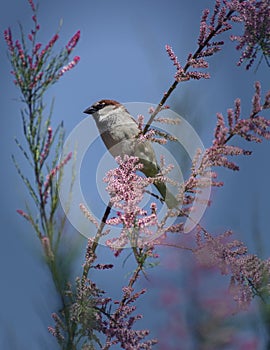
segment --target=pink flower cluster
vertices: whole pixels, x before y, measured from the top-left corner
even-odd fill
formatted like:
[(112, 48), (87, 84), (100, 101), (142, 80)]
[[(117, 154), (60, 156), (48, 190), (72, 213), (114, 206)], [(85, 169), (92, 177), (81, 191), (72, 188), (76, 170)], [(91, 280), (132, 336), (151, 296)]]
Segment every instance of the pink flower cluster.
[(170, 58), (173, 62), (173, 63), (176, 67), (175, 79), (177, 82), (186, 81), (191, 79), (195, 79), (198, 80), (202, 78), (208, 79), (211, 76), (207, 73), (199, 72), (200, 71), (195, 71), (187, 72), (187, 68), (190, 66), (194, 68), (206, 68), (208, 67), (208, 63), (202, 58), (197, 58), (195, 59), (193, 55), (190, 54), (187, 60), (187, 65), (184, 67), (182, 67), (177, 57), (170, 46), (166, 44), (166, 50)]
[(75, 67), (78, 63), (80, 59), (80, 57), (79, 56), (75, 56), (74, 59), (61, 69), (58, 74), (59, 78), (61, 76), (68, 71)]
[(214, 237), (208, 233), (203, 229), (199, 229), (197, 235), (197, 247), (193, 251), (201, 264), (219, 269), (222, 274), (227, 275), (231, 275), (230, 291), (238, 305), (240, 309), (246, 309), (250, 304), (253, 296), (256, 294), (262, 295), (270, 293), (270, 286), (269, 282), (270, 278), (270, 259), (264, 261), (260, 259), (255, 255), (247, 254), (247, 247), (241, 242), (237, 240), (229, 241), (229, 237), (233, 234), (230, 230), (216, 237)]
[[(69, 286), (66, 292), (72, 302), (68, 307), (68, 311), (70, 315), (70, 322), (77, 326), (80, 337), (85, 337), (93, 341), (97, 341), (100, 347), (100, 342), (94, 332), (104, 333), (105, 339), (105, 343), (102, 349), (104, 350), (109, 349), (119, 343), (123, 349), (152, 349), (152, 345), (157, 344), (157, 339), (145, 340), (144, 338), (149, 335), (149, 330), (134, 330), (133, 327), (136, 322), (142, 318), (142, 315), (132, 315), (136, 308), (134, 304), (140, 296), (147, 291), (144, 289), (138, 292), (134, 292), (133, 288), (129, 286), (123, 288), (123, 295), (121, 300), (112, 302), (111, 298), (105, 297), (103, 291), (98, 288), (94, 282), (87, 278), (77, 278), (75, 291)], [(60, 344), (64, 344), (65, 340), (63, 336), (66, 330), (65, 326), (60, 315), (53, 313), (52, 317), (55, 322), (55, 327), (48, 327), (50, 333), (54, 335)], [(111, 268), (111, 266), (99, 266), (100, 269), (107, 268)], [(114, 306), (115, 310), (111, 310)]]
[[(143, 197), (145, 187), (149, 184), (149, 180), (141, 177), (136, 174), (136, 171), (142, 169), (143, 165), (138, 162), (140, 160), (136, 157), (130, 157), (125, 155), (123, 159), (121, 157), (117, 157), (116, 160), (119, 166), (115, 169), (109, 171), (104, 179), (104, 182), (108, 183), (107, 190), (111, 197), (111, 201), (113, 205), (117, 208), (122, 209), (126, 209), (126, 203), (130, 208), (130, 213), (140, 203)], [(133, 226), (133, 216), (129, 222), (129, 220), (125, 222), (126, 226)]]
[[(252, 100), (252, 109), (249, 118), (245, 119), (241, 117), (241, 104), (239, 98), (235, 102), (234, 109), (227, 109), (227, 123), (221, 113), (217, 113), (217, 123), (214, 134), (213, 145), (203, 153), (199, 150), (194, 158), (189, 178), (179, 187), (178, 200), (182, 205), (181, 209), (170, 215), (181, 217), (189, 217), (191, 210), (195, 211), (194, 200), (209, 206), (210, 202), (203, 198), (203, 189), (213, 186), (222, 186), (223, 182), (217, 181), (217, 175), (211, 167), (225, 167), (232, 170), (239, 170), (239, 166), (232, 161), (230, 157), (241, 155), (251, 155), (250, 151), (228, 144), (232, 137), (237, 135), (249, 141), (261, 142), (263, 138), (270, 139), (270, 121), (262, 116), (258, 115), (262, 110), (270, 107), (270, 92), (267, 93), (264, 101), (262, 101), (260, 84), (256, 82), (255, 87), (255, 93)], [(166, 219), (162, 224), (157, 221), (155, 204), (152, 204), (152, 214), (148, 213), (140, 207), (143, 196), (145, 192), (145, 188), (156, 179), (148, 179), (140, 177), (136, 172), (142, 167), (137, 158), (127, 156), (123, 159), (117, 158), (119, 168), (109, 171), (105, 180), (108, 184), (107, 189), (110, 195), (112, 204), (115, 208), (120, 209), (115, 217), (107, 220), (107, 224), (122, 226), (121, 234), (116, 238), (107, 241), (108, 246), (115, 250), (117, 255), (128, 243), (134, 246), (143, 247), (145, 243), (143, 237), (163, 237), (169, 232), (183, 232), (183, 222), (175, 224), (165, 228)], [(153, 139), (155, 130), (150, 130), (141, 137)], [(171, 168), (162, 170), (163, 177), (158, 180), (166, 182), (170, 181), (165, 175)], [(138, 121), (139, 128), (143, 129), (143, 116), (139, 116)], [(160, 242), (153, 240), (152, 247)]]
[(80, 31), (77, 31), (73, 37), (69, 41), (65, 48), (61, 51), (59, 55), (52, 57), (52, 50), (59, 37), (57, 33), (50, 39), (47, 45), (42, 49), (42, 44), (37, 41), (37, 36), (40, 26), (37, 21), (36, 8), (32, 0), (28, 0), (33, 12), (34, 29), (27, 36), (30, 42), (31, 48), (29, 51), (25, 41), (21, 42), (17, 39), (14, 44), (10, 27), (4, 31), (4, 37), (8, 47), (13, 67), (12, 73), (15, 78), (14, 83), (19, 86), (26, 100), (28, 100), (28, 95), (31, 91), (31, 96), (36, 93), (41, 91), (47, 86), (55, 82), (66, 72), (70, 70), (78, 63), (80, 58), (77, 55), (70, 63), (66, 64), (69, 58), (69, 56), (79, 41), (80, 35)]
[(68, 54), (70, 54), (76, 46), (80, 38), (80, 31), (79, 29), (69, 41), (67, 45), (66, 44), (66, 48), (68, 52)]
[[(138, 142), (144, 142), (148, 140), (163, 145), (167, 143), (167, 141), (177, 141), (177, 138), (166, 132), (158, 130), (159, 129), (153, 128), (149, 129), (144, 134), (144, 116), (142, 115), (138, 115), (137, 122), (140, 133), (138, 140)], [(159, 118), (155, 117), (154, 120), (156, 122), (165, 123), (163, 124), (177, 125), (180, 123), (180, 119), (166, 118)], [(149, 114), (151, 115), (155, 109), (151, 108), (149, 110)], [(163, 109), (168, 109), (167, 105), (166, 107), (162, 108)]]
[(29, 215), (26, 213), (24, 213), (26, 212), (20, 209), (17, 209), (17, 213), (23, 217), (27, 220), (29, 221), (30, 219)]
[(80, 209), (86, 218), (96, 226), (97, 229), (99, 226), (99, 224), (97, 220), (94, 216), (88, 209), (85, 205), (81, 203), (80, 205)]
[(212, 38), (226, 31), (230, 30), (232, 26), (227, 22), (230, 18), (232, 11), (227, 12), (226, 2), (224, 0), (224, 5), (221, 5), (221, 0), (216, 0), (214, 10), (212, 15), (209, 19), (210, 12), (207, 8), (203, 12), (200, 24), (200, 33), (198, 39), (198, 43), (199, 47), (206, 51), (199, 54), (205, 56), (211, 55), (215, 52), (220, 50), (220, 46), (224, 44), (223, 41), (217, 42), (211, 42)]
[(31, 7), (33, 12), (37, 11), (36, 10), (36, 8), (34, 4), (33, 0), (28, 0), (29, 3)]
[(227, 116), (228, 125), (226, 127), (225, 119), (221, 113), (217, 113), (217, 125), (215, 131), (213, 144), (206, 152), (203, 158), (204, 167), (219, 166), (223, 166), (233, 170), (239, 170), (238, 166), (233, 162), (228, 159), (228, 156), (243, 155), (249, 155), (252, 153), (238, 147), (226, 144), (233, 136), (237, 135), (248, 141), (260, 142), (264, 139), (270, 139), (270, 133), (269, 129), (270, 125), (270, 120), (269, 120), (262, 116), (258, 115), (259, 112), (270, 107), (270, 90), (266, 95), (264, 103), (261, 102), (261, 87), (258, 81), (255, 84), (255, 92), (252, 103), (253, 105), (249, 118), (241, 118), (241, 104), (240, 99), (236, 99), (234, 109), (228, 109)]
[[(217, 114), (217, 123), (214, 134), (213, 145), (206, 150), (203, 155), (199, 149), (194, 157), (189, 178), (181, 185), (180, 192), (178, 196), (180, 202), (182, 203), (181, 216), (188, 216), (191, 210), (196, 210), (193, 205), (196, 193), (201, 193), (203, 189), (211, 186), (222, 187), (224, 182), (217, 181), (217, 174), (212, 169), (212, 167), (224, 167), (233, 170), (239, 170), (238, 165), (230, 159), (232, 156), (245, 155), (249, 155), (252, 153), (237, 146), (227, 144), (235, 134), (249, 141), (261, 142), (263, 138), (270, 139), (270, 121), (262, 116), (258, 115), (259, 112), (270, 107), (270, 90), (266, 95), (264, 103), (261, 100), (261, 88), (258, 82), (255, 85), (255, 92), (252, 103), (253, 105), (249, 118), (245, 119), (241, 117), (241, 107), (240, 98), (235, 101), (234, 109), (228, 109), (227, 114), (227, 124), (221, 112)], [(200, 202), (204, 199), (200, 197)], [(209, 202), (205, 204), (211, 204)]]
[(40, 165), (41, 167), (44, 163), (44, 162), (48, 156), (49, 155), (50, 147), (52, 143), (53, 139), (53, 132), (51, 127), (48, 127), (47, 132), (47, 139), (42, 152), (40, 156)]
[(136, 171), (142, 169), (142, 164), (138, 163), (138, 158), (125, 155), (122, 160), (120, 156), (115, 159), (119, 165), (118, 168), (109, 171), (104, 179), (105, 182), (108, 183), (107, 190), (110, 195), (112, 205), (117, 209), (121, 210), (117, 212), (117, 216), (107, 220), (107, 225), (122, 225), (123, 228), (119, 237), (107, 241), (107, 245), (118, 253), (129, 243), (134, 246), (144, 247), (144, 242), (142, 235), (150, 236), (154, 233), (149, 229), (157, 224), (156, 206), (153, 202), (151, 206), (151, 215), (145, 210), (140, 207), (145, 191), (145, 187), (154, 182), (154, 178), (144, 178), (138, 175)]
[(114, 313), (111, 314), (109, 321), (105, 320), (102, 321), (102, 331), (106, 336), (106, 346), (102, 349), (109, 349), (117, 344), (121, 344), (121, 348), (126, 349), (145, 349), (149, 350), (157, 343), (157, 339), (145, 340), (143, 339), (149, 335), (149, 330), (135, 330), (133, 329), (135, 322), (141, 319), (143, 315), (130, 316), (136, 310), (136, 306), (132, 305), (140, 296), (147, 291), (144, 289), (134, 294), (134, 289), (129, 286), (123, 288), (123, 297), (121, 301), (115, 301), (114, 304), (119, 304), (119, 306)]
[(198, 48), (193, 55), (189, 53), (185, 66), (181, 65), (172, 49), (169, 45), (166, 45), (166, 50), (176, 69), (175, 80), (177, 82), (186, 81), (190, 79), (194, 79), (198, 80), (203, 78), (207, 80), (210, 76), (209, 73), (205, 73), (197, 70), (193, 71), (189, 71), (190, 67), (197, 69), (204, 69), (208, 68), (208, 63), (205, 58), (211, 56), (215, 53), (221, 50), (221, 46), (225, 43), (222, 41), (213, 41), (213, 38), (230, 29), (233, 27), (228, 22), (231, 16), (234, 11), (230, 9), (229, 11), (225, 0), (222, 6), (220, 0), (216, 0), (214, 10), (212, 15), (210, 18), (210, 11), (207, 9), (203, 12), (200, 24), (200, 31), (198, 39)]
[(242, 51), (242, 53), (237, 65), (240, 65), (244, 62), (247, 62), (246, 69), (250, 68), (254, 62), (259, 52), (264, 56), (269, 67), (270, 64), (268, 60), (270, 56), (270, 8), (268, 0), (264, 0), (258, 1), (254, 0), (244, 1), (237, 1), (235, 0), (227, 4), (238, 13), (232, 17), (233, 21), (244, 24), (244, 31), (242, 35), (232, 35), (231, 39), (238, 42), (236, 49)]
[(53, 312), (52, 317), (55, 323), (55, 327), (51, 327), (51, 326), (48, 327), (48, 331), (56, 338), (59, 344), (63, 344), (65, 339), (64, 340), (64, 336), (61, 334), (61, 330), (65, 328), (64, 324), (60, 317), (55, 313), (54, 314)]
[(14, 51), (14, 46), (13, 42), (12, 33), (10, 28), (9, 28), (4, 31), (4, 38), (6, 42), (10, 53), (13, 53)]

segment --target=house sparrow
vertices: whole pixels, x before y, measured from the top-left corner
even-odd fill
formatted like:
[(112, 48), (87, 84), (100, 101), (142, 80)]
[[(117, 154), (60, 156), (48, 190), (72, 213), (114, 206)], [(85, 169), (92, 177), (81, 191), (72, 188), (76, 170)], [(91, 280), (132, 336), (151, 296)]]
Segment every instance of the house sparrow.
[[(147, 177), (154, 177), (161, 173), (157, 162), (154, 150), (150, 141), (139, 142), (137, 137), (140, 131), (137, 123), (122, 104), (116, 101), (104, 99), (95, 103), (84, 111), (84, 113), (92, 115), (95, 121), (102, 139), (105, 145), (113, 157), (126, 155), (138, 157), (143, 166), (141, 170)], [(153, 183), (170, 209), (177, 206), (178, 202), (171, 192), (167, 188), (165, 183), (161, 182)]]

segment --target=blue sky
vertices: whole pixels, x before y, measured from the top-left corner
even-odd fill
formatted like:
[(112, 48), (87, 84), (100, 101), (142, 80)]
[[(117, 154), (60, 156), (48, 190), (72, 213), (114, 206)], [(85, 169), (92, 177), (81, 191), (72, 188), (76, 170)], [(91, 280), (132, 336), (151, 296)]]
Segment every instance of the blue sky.
[[(63, 18), (59, 44), (63, 47), (77, 30), (81, 29), (81, 39), (74, 53), (81, 57), (80, 64), (51, 89), (47, 96), (48, 103), (55, 96), (54, 120), (55, 125), (63, 120), (68, 135), (85, 116), (82, 111), (94, 102), (102, 98), (111, 98), (124, 102), (128, 101), (158, 103), (163, 94), (173, 81), (174, 68), (165, 51), (165, 45), (170, 44), (183, 64), (189, 52), (195, 51), (201, 13), (205, 7), (211, 7), (212, 1), (193, 2), (186, 0), (171, 0), (166, 2), (148, 1), (100, 1), (40, 0), (39, 19), (41, 26), (40, 41), (48, 42)], [(2, 278), (0, 325), (0, 347), (7, 349), (58, 349), (53, 340), (47, 334), (46, 325), (51, 324), (50, 315), (59, 306), (48, 272), (39, 256), (40, 250), (38, 242), (29, 226), (15, 212), (17, 208), (24, 208), (25, 201), (29, 199), (12, 163), (11, 154), (19, 155), (13, 137), (22, 138), (18, 89), (13, 85), (3, 35), (0, 41), (0, 97), (2, 109), (1, 165), (1, 192), (2, 196), (1, 217), (0, 273)], [(231, 227), (240, 238), (247, 242), (252, 252), (262, 239), (263, 256), (269, 255), (268, 233), (269, 229), (269, 143), (265, 142), (261, 145), (244, 145), (254, 151), (253, 156), (239, 159), (241, 172), (220, 171), (221, 177), (225, 182), (225, 187), (213, 193), (214, 204), (202, 220), (212, 232), (220, 232)], [(260, 79), (264, 93), (269, 87), (269, 73), (264, 61), (255, 74), (253, 69), (247, 72), (243, 67), (235, 67), (239, 54), (235, 49), (235, 44), (228, 42), (223, 50), (210, 59), (211, 80), (185, 83), (179, 86), (167, 103), (192, 124), (206, 147), (211, 144), (216, 112), (226, 113), (227, 108), (232, 107), (235, 98), (240, 97), (243, 102), (243, 112), (249, 113), (254, 82)], [(18, 35), (18, 21), (22, 23), (27, 32), (32, 24), (30, 8), (26, 0), (10, 0), (3, 5), (0, 15), (0, 33), (10, 25), (16, 38)], [(251, 235), (257, 225), (256, 238)], [(79, 258), (77, 270), (82, 262)]]

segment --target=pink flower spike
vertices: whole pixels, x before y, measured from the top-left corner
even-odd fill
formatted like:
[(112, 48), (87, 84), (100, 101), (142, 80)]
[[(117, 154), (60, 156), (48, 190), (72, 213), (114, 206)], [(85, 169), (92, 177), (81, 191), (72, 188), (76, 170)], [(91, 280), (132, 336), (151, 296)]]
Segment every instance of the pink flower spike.
[(246, 67), (247, 71), (251, 67), (260, 51), (265, 58), (268, 66), (269, 66), (268, 58), (270, 54), (269, 44), (270, 24), (270, 13), (269, 0), (262, 0), (260, 1), (236, 1), (237, 5), (234, 9), (239, 13), (231, 19), (236, 22), (242, 22), (244, 26), (244, 33), (240, 36), (231, 35), (231, 40), (238, 41), (236, 49), (242, 51), (240, 58), (237, 64), (239, 67), (243, 62), (247, 62)]
[(41, 43), (37, 43), (34, 48), (33, 51), (33, 55), (36, 55), (38, 52), (42, 45)]
[(23, 210), (19, 209), (17, 211), (18, 215), (19, 214), (27, 220), (30, 221), (30, 219), (29, 215), (24, 212)]
[(36, 10), (33, 0), (28, 0), (29, 3), (33, 12), (36, 12)]
[(241, 102), (240, 98), (237, 98), (235, 101), (235, 111), (234, 109), (235, 122), (238, 122), (239, 118), (240, 120), (241, 112)]
[(94, 216), (85, 205), (81, 203), (80, 206), (79, 204), (80, 209), (86, 218), (96, 226), (96, 228), (100, 227), (98, 222)]
[(270, 107), (270, 90), (269, 90), (266, 95), (265, 98), (264, 104), (263, 105), (263, 109), (269, 109)]
[(45, 145), (44, 148), (43, 152), (41, 153), (40, 160), (40, 164), (42, 165), (47, 157), (49, 152), (50, 147), (52, 142), (52, 137), (53, 135), (52, 128), (49, 126), (47, 130), (47, 140)]
[(46, 46), (42, 51), (40, 55), (41, 57), (45, 55), (47, 52), (48, 51), (52, 48), (56, 41), (58, 40), (59, 36), (58, 34), (55, 34)]
[(48, 44), (48, 48), (50, 48), (54, 45), (57, 40), (58, 40), (59, 36), (58, 34), (55, 34), (49, 42)]
[(78, 30), (75, 34), (70, 40), (66, 46), (66, 48), (68, 52), (69, 55), (73, 49), (74, 49), (78, 42), (80, 38), (80, 30)]
[(186, 75), (187, 79), (192, 79), (199, 80), (203, 78), (204, 79), (208, 79), (210, 78), (210, 74), (208, 73), (204, 73), (196, 71), (192, 71), (194, 72), (188, 72)]
[(179, 62), (177, 57), (172, 49), (172, 47), (168, 45), (166, 45), (165, 48), (170, 58), (173, 62), (174, 66), (175, 65), (177, 69), (177, 71), (182, 71), (182, 68)]
[(210, 12), (209, 9), (205, 9), (203, 12), (200, 24), (200, 32), (198, 40), (198, 44), (199, 46), (203, 46), (204, 45), (204, 41), (206, 37), (207, 33), (207, 24), (206, 22), (208, 18)]
[(10, 52), (13, 53), (14, 53), (14, 47), (12, 37), (11, 29), (9, 28), (4, 31), (4, 37), (7, 44)]
[(253, 97), (252, 103), (253, 103), (252, 115), (254, 115), (254, 116), (262, 110), (261, 101), (261, 86), (259, 82), (257, 81), (255, 84), (255, 93)]
[(75, 67), (76, 64), (80, 61), (80, 57), (79, 56), (75, 56), (73, 60), (61, 69), (59, 73), (58, 72), (58, 77), (60, 77), (66, 72), (70, 70)]
[(185, 72), (183, 68), (178, 60), (177, 56), (175, 54), (172, 49), (169, 45), (166, 45), (165, 47), (168, 54), (170, 58), (173, 62), (174, 66), (176, 66), (176, 70), (175, 77), (174, 77), (177, 82), (181, 82), (189, 80), (190, 78)]
[(21, 60), (23, 65), (25, 65), (25, 56), (24, 52), (22, 48), (22, 46), (18, 40), (16, 40), (15, 45), (18, 51), (18, 55), (20, 59)]

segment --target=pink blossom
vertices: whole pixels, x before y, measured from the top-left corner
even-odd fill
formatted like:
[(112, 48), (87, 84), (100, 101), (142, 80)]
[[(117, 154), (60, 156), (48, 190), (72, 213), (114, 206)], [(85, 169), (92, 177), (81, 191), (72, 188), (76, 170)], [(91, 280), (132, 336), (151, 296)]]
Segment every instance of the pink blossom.
[[(225, 5), (221, 6), (221, 0), (216, 0), (214, 10), (212, 15), (210, 19), (209, 18), (210, 13), (209, 9), (205, 9), (203, 12), (200, 24), (200, 31), (198, 39), (199, 52), (197, 57), (201, 57), (205, 55), (203, 50), (207, 50), (206, 56), (210, 54), (211, 56), (215, 52), (220, 50), (220, 46), (224, 45), (222, 41), (216, 42), (211, 42), (212, 38), (222, 33), (231, 29), (231, 25), (227, 22), (230, 17), (230, 12), (228, 13)], [(214, 50), (209, 51), (209, 48), (214, 49)]]
[(14, 52), (14, 47), (12, 37), (11, 29), (9, 28), (4, 31), (4, 37), (9, 49), (10, 53), (13, 54)]
[[(175, 78), (176, 82), (186, 81), (192, 79), (197, 79), (195, 80), (203, 79), (201, 78), (207, 79), (210, 77), (209, 73), (205, 73), (197, 71), (195, 71), (187, 72), (188, 68), (190, 67), (197, 68), (201, 68), (203, 69), (208, 68), (208, 63), (204, 60), (203, 56), (205, 55), (206, 57), (206, 54), (202, 52), (202, 55), (199, 54), (199, 50), (195, 55), (189, 54), (189, 55), (187, 59), (187, 62), (184, 68), (183, 68), (179, 62), (177, 57), (170, 46), (166, 44), (166, 50), (169, 56), (176, 68)], [(215, 49), (210, 52), (208, 49), (207, 54), (209, 55), (213, 54), (216, 50)]]
[[(104, 179), (104, 181), (108, 183), (107, 190), (111, 196), (111, 200), (113, 204), (116, 208), (130, 210), (126, 206), (128, 205), (131, 209), (135, 209), (135, 208), (141, 201), (143, 197), (144, 189), (149, 183), (149, 180), (143, 178), (136, 174), (136, 170), (142, 169), (142, 165), (138, 163), (138, 158), (125, 156), (123, 160), (119, 157), (116, 158), (116, 160), (119, 165), (119, 167), (113, 170), (109, 171)], [(130, 211), (131, 218), (125, 223), (129, 226), (133, 226), (134, 224), (132, 217), (132, 210)]]
[(30, 219), (29, 215), (24, 212), (23, 210), (19, 209), (17, 211), (18, 215), (19, 214), (27, 220), (29, 221)]
[(165, 177), (155, 179), (153, 178), (145, 178), (138, 175), (136, 171), (141, 169), (142, 165), (138, 162), (138, 158), (125, 155), (123, 159), (117, 156), (116, 160), (119, 165), (118, 168), (109, 171), (104, 179), (107, 184), (107, 190), (110, 195), (110, 200), (114, 207), (118, 209), (117, 216), (107, 220), (107, 225), (121, 225), (122, 229), (118, 237), (109, 240), (105, 243), (119, 255), (120, 251), (129, 243), (133, 246), (144, 248), (151, 254), (151, 246), (155, 244), (156, 240), (149, 244), (155, 237), (160, 237), (164, 232), (165, 228), (158, 224), (155, 204), (151, 204), (151, 213), (145, 210), (140, 207), (145, 191), (145, 187), (152, 183), (156, 180), (160, 181), (165, 180)]
[(55, 34), (51, 39), (44, 49), (41, 51), (40, 55), (40, 59), (51, 49), (57, 40), (58, 40), (59, 36), (58, 34)]
[(25, 57), (24, 52), (21, 45), (18, 40), (16, 40), (15, 45), (18, 51), (18, 55), (21, 60), (23, 64), (24, 66), (25, 64)]
[(98, 222), (94, 216), (85, 205), (81, 203), (80, 205), (80, 209), (86, 218), (96, 226), (97, 229), (99, 227), (99, 223)]
[(152, 349), (152, 346), (157, 343), (157, 339), (147, 340), (143, 339), (149, 335), (149, 330), (134, 330), (134, 324), (143, 317), (139, 314), (134, 316), (131, 314), (136, 310), (136, 306), (132, 305), (140, 296), (147, 291), (144, 289), (136, 293), (135, 294), (133, 289), (130, 285), (123, 288), (123, 296), (121, 301), (114, 301), (114, 305), (119, 305), (115, 311), (111, 313), (109, 321), (105, 320), (101, 322), (102, 331), (106, 336), (106, 344), (104, 349), (108, 349), (113, 346), (117, 344), (121, 344), (121, 347), (125, 349), (145, 349), (149, 350)]
[(66, 48), (68, 52), (68, 54), (70, 54), (77, 44), (80, 38), (80, 31), (79, 29), (69, 41), (67, 45), (66, 44)]
[(263, 104), (262, 108), (265, 109), (269, 109), (270, 107), (270, 90), (269, 90), (266, 95), (265, 98), (264, 104)]
[(194, 68), (208, 68), (209, 66), (208, 62), (206, 61), (202, 58), (197, 59), (191, 58), (188, 61), (189, 65), (193, 67)]
[(173, 62), (174, 66), (176, 66), (177, 71), (181, 71), (182, 69), (182, 68), (179, 62), (177, 57), (173, 51), (171, 46), (167, 45), (166, 44), (165, 48), (170, 58)]
[(59, 73), (58, 72), (58, 77), (62, 76), (64, 73), (70, 70), (75, 67), (78, 62), (79, 62), (80, 58), (79, 56), (75, 56), (74, 59), (61, 69)]
[(55, 322), (55, 327), (48, 327), (48, 331), (57, 339), (60, 344), (62, 344), (62, 341), (63, 343), (65, 339), (64, 337), (61, 333), (61, 330), (65, 329), (65, 327), (62, 320), (61, 319), (55, 312), (54, 314), (53, 312), (52, 317)]
[(232, 135), (238, 135), (249, 141), (261, 142), (263, 138), (268, 139), (270, 138), (270, 133), (268, 129), (270, 126), (270, 121), (263, 117), (258, 115), (261, 110), (265, 108), (269, 108), (267, 101), (270, 95), (270, 92), (266, 93), (265, 102), (266, 103), (262, 104), (261, 99), (261, 88), (259, 82), (255, 82), (255, 93), (252, 100), (252, 110), (248, 119), (240, 119), (240, 99), (235, 100), (235, 109), (233, 114), (231, 110), (229, 112), (230, 134), (230, 139)]
[(168, 45), (166, 45), (165, 48), (169, 56), (172, 61), (174, 66), (176, 66), (176, 72), (175, 77), (176, 81), (184, 81), (189, 79), (186, 76), (185, 72), (173, 50), (172, 51), (172, 47)]
[(204, 230), (199, 230), (197, 236), (197, 248), (193, 251), (202, 265), (216, 267), (220, 270), (222, 274), (231, 275), (230, 293), (232, 294), (240, 309), (246, 309), (250, 304), (254, 293), (259, 293), (270, 292), (268, 281), (270, 274), (270, 260), (263, 261), (256, 256), (247, 254), (247, 247), (241, 242), (237, 240), (230, 241), (229, 239), (233, 232), (228, 231), (221, 235), (214, 237)]
[(28, 0), (29, 3), (33, 12), (36, 12), (36, 10), (33, 0)]
[(259, 82), (255, 82), (255, 93), (252, 100), (253, 109), (252, 110), (251, 115), (254, 116), (260, 112), (263, 108), (263, 106), (261, 104), (261, 86)]
[(239, 23), (243, 23), (244, 27), (244, 31), (242, 35), (232, 35), (231, 39), (239, 42), (235, 49), (242, 51), (242, 53), (237, 65), (240, 65), (245, 61), (247, 61), (246, 69), (250, 68), (254, 62), (259, 51), (261, 51), (265, 58), (268, 65), (269, 65), (268, 58), (270, 55), (269, 43), (270, 27), (270, 9), (268, 0), (254, 1), (256, 0), (252, 0), (248, 1), (235, 1), (234, 7), (237, 12), (237, 15), (233, 16), (232, 20)]
[(37, 43), (34, 48), (33, 51), (33, 55), (36, 55), (38, 52), (42, 45), (41, 43)]
[(189, 72), (187, 73), (187, 77), (191, 79), (199, 80), (203, 78), (204, 79), (208, 79), (210, 78), (210, 74), (209, 73), (205, 73), (199, 72), (193, 71), (195, 72)]
[(52, 47), (58, 39), (59, 37), (58, 33), (57, 35), (56, 33), (49, 42), (45, 48), (45, 52), (46, 51), (52, 48)]
[[(207, 20), (210, 12), (209, 9), (205, 9), (203, 12), (202, 17), (200, 23), (200, 33), (198, 39), (198, 46), (204, 46), (204, 42), (207, 35)], [(217, 11), (215, 11), (211, 21), (211, 28), (213, 31), (214, 26), (214, 22)]]
[(226, 124), (225, 119), (221, 113), (217, 113), (217, 123), (214, 135), (213, 145), (205, 152), (201, 165), (201, 167), (222, 166), (234, 170), (239, 170), (238, 166), (233, 162), (228, 159), (228, 156), (249, 155), (252, 153), (235, 146), (227, 145), (228, 141), (236, 134), (249, 141), (261, 142), (263, 138), (268, 139), (270, 138), (270, 131), (268, 130), (270, 126), (270, 121), (261, 116), (257, 115), (264, 107), (261, 102), (261, 88), (258, 82), (255, 85), (255, 93), (252, 100), (253, 107), (249, 118), (245, 119), (241, 119), (241, 106), (240, 99), (236, 99), (234, 109), (228, 109), (227, 113), (228, 127)]
[(47, 132), (47, 139), (43, 149), (43, 151), (40, 156), (40, 165), (42, 165), (47, 157), (49, 153), (50, 147), (52, 143), (52, 135), (53, 137), (52, 128), (50, 127), (48, 127)]

